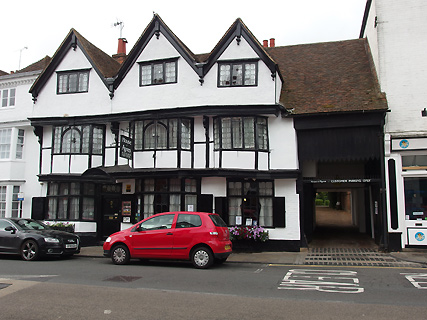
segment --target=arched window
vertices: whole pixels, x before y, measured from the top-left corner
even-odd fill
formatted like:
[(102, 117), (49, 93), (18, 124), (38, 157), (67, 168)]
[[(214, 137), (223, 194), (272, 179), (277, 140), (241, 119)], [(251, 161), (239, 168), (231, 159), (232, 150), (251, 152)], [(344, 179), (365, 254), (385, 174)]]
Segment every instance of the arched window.
[(158, 122), (153, 122), (149, 124), (145, 127), (144, 134), (144, 149), (148, 150), (155, 149), (167, 149), (167, 127), (163, 122), (157, 121)]
[(81, 149), (81, 131), (75, 128), (71, 128), (66, 130), (63, 134), (62, 141), (62, 153), (80, 153)]

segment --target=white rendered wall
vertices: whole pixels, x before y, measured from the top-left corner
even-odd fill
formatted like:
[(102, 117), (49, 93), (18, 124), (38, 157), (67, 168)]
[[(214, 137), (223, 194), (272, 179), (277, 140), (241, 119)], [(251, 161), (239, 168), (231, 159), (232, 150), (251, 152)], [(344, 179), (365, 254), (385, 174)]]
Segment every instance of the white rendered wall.
[[(58, 66), (56, 70), (48, 80), (40, 92), (33, 109), (32, 117), (52, 117), (57, 116), (62, 117), (88, 115), (103, 114), (107, 114), (111, 112), (111, 102), (108, 89), (102, 81), (82, 51), (77, 47), (76, 51), (70, 49)], [(61, 71), (66, 71), (84, 69), (90, 69), (89, 78), (88, 92), (84, 93), (61, 94), (57, 94), (57, 76), (56, 72)]]
[[(203, 85), (200, 84), (198, 75), (179, 54), (168, 41), (162, 34), (159, 39), (152, 38), (137, 60), (139, 62), (178, 57), (177, 78), (177, 83), (171, 84), (144, 86), (139, 87), (139, 64), (137, 63), (132, 67), (116, 91), (113, 101), (113, 113), (182, 107), (212, 105), (243, 105), (274, 104), (276, 99), (276, 81), (272, 80), (270, 71), (262, 61), (258, 61), (258, 86), (250, 87), (217, 88), (217, 82), (218, 72), (216, 63), (205, 77)], [(218, 60), (259, 58), (243, 38), (239, 46), (234, 40)]]
[[(427, 99), (427, 92), (424, 87), (427, 82), (427, 61), (425, 57), (425, 49), (427, 45), (427, 22), (425, 18), (427, 14), (427, 2), (423, 0), (376, 0), (373, 4), (374, 9), (371, 13), (367, 26), (368, 31), (366, 32), (371, 49), (375, 54), (375, 34), (377, 37), (378, 45), (378, 60), (376, 64), (382, 91), (386, 92), (388, 105), (391, 110), (386, 119), (386, 131), (396, 136), (408, 134), (413, 135), (425, 134), (426, 117), (421, 117), (421, 111), (425, 106)], [(375, 12), (377, 17), (377, 28), (373, 30), (373, 21)]]

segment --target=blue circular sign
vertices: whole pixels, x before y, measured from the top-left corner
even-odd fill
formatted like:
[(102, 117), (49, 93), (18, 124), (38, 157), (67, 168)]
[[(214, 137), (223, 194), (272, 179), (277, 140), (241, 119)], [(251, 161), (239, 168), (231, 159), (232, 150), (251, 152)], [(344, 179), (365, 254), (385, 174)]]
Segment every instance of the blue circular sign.
[(403, 140), (401, 140), (399, 144), (400, 147), (404, 149), (408, 148), (409, 146), (409, 141), (405, 139)]
[(421, 241), (425, 240), (425, 234), (421, 232), (417, 232), (415, 235), (415, 239), (418, 241)]

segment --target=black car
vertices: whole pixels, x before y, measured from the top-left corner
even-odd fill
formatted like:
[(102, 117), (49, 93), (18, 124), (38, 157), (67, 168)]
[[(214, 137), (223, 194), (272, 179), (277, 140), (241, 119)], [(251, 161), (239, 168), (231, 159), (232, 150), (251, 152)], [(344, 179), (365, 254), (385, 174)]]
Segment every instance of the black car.
[(30, 261), (35, 260), (42, 256), (69, 256), (80, 252), (80, 238), (76, 235), (66, 232), (51, 229), (51, 228), (39, 221), (31, 219), (17, 218), (0, 218), (0, 254), (20, 254), (23, 260)]

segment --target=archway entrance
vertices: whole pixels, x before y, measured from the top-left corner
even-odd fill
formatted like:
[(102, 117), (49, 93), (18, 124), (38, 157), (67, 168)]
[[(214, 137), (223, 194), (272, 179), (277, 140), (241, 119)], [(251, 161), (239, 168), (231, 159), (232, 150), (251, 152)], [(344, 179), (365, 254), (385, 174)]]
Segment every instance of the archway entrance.
[[(305, 196), (311, 197), (306, 202), (304, 206), (304, 228), (309, 248), (377, 248), (379, 241), (379, 212), (378, 208), (379, 194), (372, 183), (341, 183), (335, 185), (331, 182), (322, 181), (322, 183), (311, 184), (305, 187)], [(313, 193), (308, 192), (310, 188)]]

